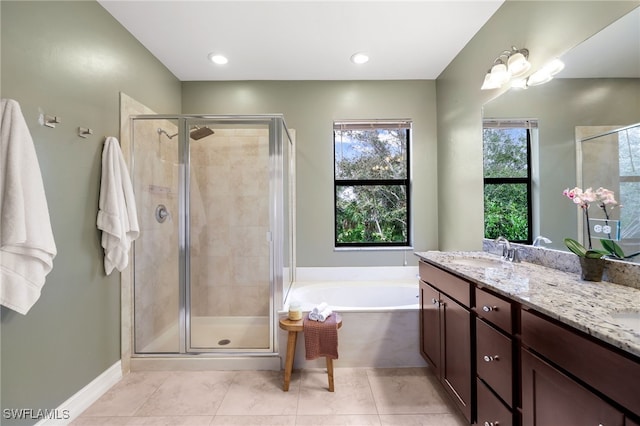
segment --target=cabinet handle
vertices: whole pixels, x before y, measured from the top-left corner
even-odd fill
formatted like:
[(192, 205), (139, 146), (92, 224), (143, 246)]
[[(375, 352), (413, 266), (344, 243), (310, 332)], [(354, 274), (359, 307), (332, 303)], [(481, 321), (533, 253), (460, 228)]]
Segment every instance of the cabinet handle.
[(497, 311), (498, 309), (498, 307), (496, 306), (490, 306), (484, 305), (482, 308), (483, 311), (486, 312)]
[(497, 361), (499, 360), (499, 356), (497, 355), (492, 356), (486, 355), (483, 358), (485, 362), (490, 362)]

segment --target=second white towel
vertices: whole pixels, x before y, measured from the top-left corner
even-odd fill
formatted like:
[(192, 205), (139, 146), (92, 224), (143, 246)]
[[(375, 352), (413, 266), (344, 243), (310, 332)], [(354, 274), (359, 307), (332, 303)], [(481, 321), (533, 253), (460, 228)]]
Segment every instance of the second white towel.
[(332, 310), (326, 302), (322, 302), (322, 303), (313, 308), (309, 315), (309, 319), (316, 321), (323, 322), (332, 314)]
[(317, 314), (323, 311), (329, 307), (327, 303), (325, 302), (323, 302), (313, 308), (312, 312), (315, 314)]

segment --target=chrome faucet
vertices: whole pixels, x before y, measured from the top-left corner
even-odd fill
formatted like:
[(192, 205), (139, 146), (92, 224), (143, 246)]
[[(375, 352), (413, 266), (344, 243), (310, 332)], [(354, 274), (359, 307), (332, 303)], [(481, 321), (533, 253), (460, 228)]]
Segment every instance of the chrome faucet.
[(508, 257), (508, 253), (511, 249), (509, 241), (505, 237), (501, 236), (499, 236), (493, 241), (497, 244), (503, 246), (502, 252), (502, 256), (504, 260)]
[(553, 242), (549, 239), (543, 236), (537, 236), (534, 240), (532, 245), (535, 247), (540, 247), (542, 243), (549, 244)]
[(510, 242), (504, 236), (499, 236), (493, 241), (499, 245), (503, 245), (502, 254), (502, 259), (511, 262), (519, 262), (518, 252), (517, 248), (512, 248)]

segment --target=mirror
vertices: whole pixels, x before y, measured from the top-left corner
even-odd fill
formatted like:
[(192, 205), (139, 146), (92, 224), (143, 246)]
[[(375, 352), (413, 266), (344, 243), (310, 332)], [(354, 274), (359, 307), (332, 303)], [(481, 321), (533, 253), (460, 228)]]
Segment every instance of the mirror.
[[(608, 129), (623, 128), (640, 122), (640, 24), (640, 7), (631, 12), (568, 52), (561, 59), (566, 63), (566, 68), (548, 83), (523, 90), (512, 89), (484, 105), (483, 116), (485, 120), (538, 120), (537, 142), (532, 151), (533, 191), (533, 236), (541, 235), (554, 241), (546, 247), (567, 251), (563, 241), (566, 237), (581, 239), (578, 232), (582, 212), (562, 194), (563, 190), (578, 185), (576, 127), (604, 126)], [(601, 156), (598, 167), (609, 168), (616, 166), (605, 156)], [(640, 262), (640, 256), (629, 260)], [(607, 185), (594, 183), (595, 188)], [(602, 248), (596, 241), (593, 248)], [(593, 130), (592, 135), (601, 132)]]
[[(640, 123), (620, 128), (609, 128), (597, 126), (582, 126), (576, 128), (577, 148), (577, 178), (578, 186), (584, 188), (596, 188), (603, 187), (615, 191), (617, 204), (599, 206), (593, 203), (589, 213), (589, 228), (585, 226), (586, 219), (583, 217), (578, 229), (587, 229), (586, 235), (582, 235), (584, 241), (591, 239), (594, 248), (599, 248), (603, 243), (597, 244), (596, 239), (614, 240), (619, 249), (612, 255), (621, 260), (640, 262), (640, 225)], [(604, 162), (607, 167), (601, 167)]]

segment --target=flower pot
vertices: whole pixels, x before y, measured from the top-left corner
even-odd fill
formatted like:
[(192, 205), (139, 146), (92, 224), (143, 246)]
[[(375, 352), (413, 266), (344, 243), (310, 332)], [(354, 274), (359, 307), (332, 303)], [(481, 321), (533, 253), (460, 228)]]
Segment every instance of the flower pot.
[(605, 260), (603, 259), (592, 258), (580, 257), (581, 272), (581, 276), (582, 280), (598, 282), (602, 280), (605, 264)]

